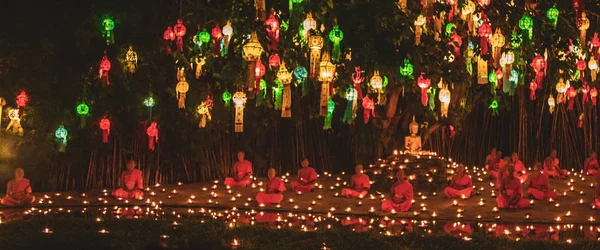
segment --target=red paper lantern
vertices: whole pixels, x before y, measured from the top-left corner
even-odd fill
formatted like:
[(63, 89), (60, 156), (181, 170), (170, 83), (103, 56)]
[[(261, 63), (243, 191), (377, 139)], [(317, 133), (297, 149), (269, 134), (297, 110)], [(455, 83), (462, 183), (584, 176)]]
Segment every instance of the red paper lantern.
[(217, 23), (213, 29), (212, 28), (211, 34), (213, 38), (215, 44), (214, 55), (218, 57), (220, 53), (221, 48), (220, 47), (221, 45), (222, 31), (218, 24)]
[(108, 137), (110, 133), (110, 128), (111, 124), (109, 119), (105, 117), (101, 119), (99, 124), (102, 131), (102, 141), (103, 143), (107, 143), (108, 141)]
[(490, 0), (477, 0), (478, 4), (483, 8), (484, 8), (488, 5), (490, 4)]
[(154, 145), (156, 141), (157, 143), (158, 141), (158, 131), (157, 124), (156, 122), (152, 122), (150, 126), (147, 129), (147, 133), (149, 141), (148, 142), (148, 146), (149, 150), (153, 151), (155, 147)]
[(577, 96), (577, 92), (573, 86), (570, 86), (566, 93), (568, 98), (569, 98), (568, 106), (568, 110), (570, 111), (573, 110), (573, 106), (575, 97)]
[(489, 25), (486, 20), (478, 29), (478, 34), (480, 38), (480, 42), (481, 54), (485, 54), (484, 55), (488, 53), (489, 41), (492, 35), (492, 29), (490, 25)]
[(595, 86), (594, 88), (591, 89), (589, 93), (591, 100), (593, 106), (596, 106), (596, 100), (598, 95), (598, 91)]
[(536, 77), (535, 78), (538, 89), (542, 88), (542, 85), (545, 74), (546, 67), (546, 63), (545, 59), (541, 55), (537, 55), (532, 61), (531, 65), (534, 69), (536, 73)]
[(276, 53), (272, 53), (274, 54), (271, 54), (268, 60), (268, 61), (270, 68), (271, 69), (279, 67), (281, 61), (279, 55)]
[(582, 95), (582, 103), (585, 104), (588, 100), (588, 93), (590, 92), (590, 88), (589, 85), (585, 84), (584, 84), (581, 89)]
[(105, 55), (102, 57), (99, 68), (99, 72), (100, 78), (105, 78), (107, 86), (108, 85), (110, 85), (108, 72), (111, 68), (111, 64), (105, 52)]
[(167, 30), (163, 33), (163, 39), (169, 41), (174, 41), (175, 39), (175, 34), (171, 26), (168, 26)]
[(177, 23), (173, 28), (174, 33), (177, 38), (177, 43), (178, 51), (182, 52), (183, 50), (183, 41), (182, 39), (183, 37), (186, 33), (186, 28), (183, 23), (183, 20), (179, 19), (178, 18)]
[(264, 76), (265, 72), (265, 67), (261, 60), (257, 60), (255, 68), (255, 75), (256, 79), (255, 83), (255, 87), (254, 89), (256, 93), (259, 93), (260, 91), (260, 79)]
[(427, 78), (424, 77), (425, 72), (421, 72), (421, 74), (419, 78), (417, 80), (418, 87), (421, 88), (421, 101), (423, 106), (427, 106), (428, 98), (427, 91), (431, 84), (431, 80)]
[(29, 100), (28, 96), (25, 91), (21, 91), (16, 97), (16, 103), (19, 109), (19, 117), (22, 117), (23, 115), (24, 108)]
[(275, 17), (273, 13), (271, 13), (268, 19), (264, 22), (268, 36), (268, 40), (270, 41), (268, 48), (269, 51), (277, 50), (277, 44), (279, 40), (279, 22)]

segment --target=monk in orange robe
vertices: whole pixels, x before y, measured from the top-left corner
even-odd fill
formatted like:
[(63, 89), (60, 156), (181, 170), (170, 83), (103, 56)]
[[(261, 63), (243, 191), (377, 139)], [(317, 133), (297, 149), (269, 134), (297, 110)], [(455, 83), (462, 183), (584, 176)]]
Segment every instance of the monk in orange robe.
[(245, 159), (245, 153), (241, 151), (237, 153), (237, 157), (238, 161), (233, 166), (235, 173), (235, 178), (228, 177), (225, 179), (224, 184), (231, 187), (245, 187), (249, 185), (251, 181), (252, 169), (252, 163), (246, 160)]
[(492, 148), (489, 155), (488, 153), (487, 157), (486, 155), (485, 166), (486, 170), (488, 170), (489, 171), (496, 158), (497, 152), (496, 148)]
[(134, 160), (129, 160), (127, 163), (127, 169), (122, 174), (120, 179), (119, 188), (115, 190), (112, 194), (115, 198), (130, 199), (143, 199), (143, 172), (135, 168), (136, 165)]
[(351, 178), (350, 188), (342, 188), (342, 196), (349, 198), (361, 198), (366, 196), (370, 187), (370, 181), (368, 175), (363, 173), (363, 167), (360, 163), (355, 168), (355, 174)]
[(412, 204), (413, 194), (413, 186), (405, 179), (405, 175), (404, 170), (400, 169), (397, 173), (396, 176), (398, 180), (391, 188), (391, 199), (386, 199), (382, 201), (381, 207), (382, 211), (386, 211), (388, 212), (393, 210), (399, 212), (403, 212), (407, 211), (411, 208)]
[(497, 150), (495, 159), (492, 161), (491, 162), (489, 166), (489, 172), (490, 178), (494, 181), (496, 181), (498, 178), (500, 168), (505, 164), (504, 160), (502, 158), (502, 152)]
[(566, 178), (568, 173), (569, 172), (565, 169), (561, 169), (559, 166), (559, 160), (557, 157), (557, 152), (556, 150), (552, 150), (550, 156), (545, 159), (544, 164), (544, 172), (550, 177), (555, 178), (559, 177), (560, 178)]
[(256, 200), (258, 204), (278, 204), (284, 199), (282, 194), (286, 189), (284, 182), (276, 176), (276, 172), (274, 168), (270, 168), (268, 171), (268, 176), (269, 180), (267, 183), (265, 192), (259, 192), (256, 196)]
[(30, 181), (24, 177), (24, 170), (21, 168), (16, 168), (14, 174), (15, 178), (7, 183), (6, 196), (2, 199), (0, 203), (5, 206), (19, 206), (32, 204), (35, 200), (35, 196), (32, 195), (32, 189), (30, 185)]
[(465, 173), (465, 168), (463, 164), (459, 164), (454, 175), (453, 175), (450, 186), (446, 187), (444, 190), (444, 192), (448, 198), (463, 198), (461, 197), (469, 198), (471, 194), (473, 187), (472, 180), (470, 176)]
[(513, 163), (512, 162), (511, 158), (507, 157), (505, 157), (500, 161), (498, 171), (498, 176), (496, 179), (496, 187), (499, 191), (501, 184), (502, 180), (508, 175), (508, 166)]
[(522, 162), (521, 160), (520, 162), (519, 155), (515, 152), (513, 152), (511, 156), (511, 158), (512, 162), (515, 167), (515, 173), (519, 179), (525, 182), (528, 178), (527, 170)]
[(500, 188), (500, 194), (496, 200), (499, 208), (526, 208), (530, 206), (529, 200), (522, 198), (522, 184), (520, 180), (514, 176), (515, 168), (511, 163), (508, 167), (508, 175), (502, 180)]
[(315, 183), (317, 179), (317, 174), (314, 168), (310, 167), (308, 159), (305, 158), (301, 163), (302, 168), (298, 172), (298, 181), (293, 181), (289, 184), (294, 192), (308, 192), (312, 191), (315, 187)]
[(584, 162), (584, 170), (587, 175), (591, 175), (594, 176), (599, 172), (599, 168), (600, 168), (598, 163), (597, 156), (596, 152), (592, 152), (589, 158), (587, 158)]
[(529, 181), (526, 182), (529, 183), (529, 188), (527, 189), (527, 193), (532, 196), (539, 200), (547, 200), (551, 198), (556, 200), (557, 195), (555, 191), (550, 190), (550, 183), (548, 180), (548, 175), (542, 173), (542, 164), (538, 162), (533, 167), (533, 172), (529, 178)]

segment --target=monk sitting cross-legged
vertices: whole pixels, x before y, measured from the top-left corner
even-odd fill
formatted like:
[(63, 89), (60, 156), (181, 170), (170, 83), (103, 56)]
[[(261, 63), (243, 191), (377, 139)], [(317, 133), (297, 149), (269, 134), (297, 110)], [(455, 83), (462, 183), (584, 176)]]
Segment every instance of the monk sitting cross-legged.
[(142, 171), (135, 169), (136, 163), (132, 160), (127, 161), (127, 170), (124, 171), (120, 179), (119, 188), (115, 190), (112, 194), (115, 198), (130, 199), (143, 199), (143, 188)]
[(398, 181), (392, 186), (390, 195), (391, 199), (386, 199), (382, 201), (381, 207), (382, 211), (386, 211), (389, 212), (393, 210), (399, 212), (403, 212), (407, 211), (411, 208), (412, 204), (413, 194), (413, 186), (405, 179), (405, 175), (404, 170), (400, 169), (396, 175)]
[(459, 164), (456, 169), (456, 173), (452, 177), (451, 184), (443, 190), (448, 198), (463, 198), (461, 197), (469, 198), (471, 194), (473, 187), (472, 180), (470, 176), (465, 173), (465, 168), (463, 164)]
[(560, 178), (566, 178), (568, 173), (569, 172), (565, 169), (561, 169), (559, 166), (559, 160), (557, 157), (557, 152), (556, 150), (552, 150), (550, 156), (545, 159), (544, 164), (544, 172), (550, 177), (555, 178), (559, 177)]
[(342, 188), (342, 196), (349, 198), (361, 198), (366, 196), (370, 187), (370, 181), (368, 175), (363, 173), (363, 166), (359, 163), (355, 168), (355, 175), (353, 175), (351, 179), (350, 188)]
[(252, 172), (252, 162), (245, 160), (245, 153), (241, 151), (237, 153), (237, 157), (238, 161), (233, 166), (235, 173), (235, 178), (228, 177), (225, 179), (224, 184), (231, 187), (245, 187), (249, 185), (251, 181), (250, 176), (251, 178)]
[(589, 158), (586, 159), (584, 163), (584, 170), (586, 174), (594, 176), (599, 172), (599, 166), (596, 152), (592, 152)]
[(268, 176), (269, 180), (267, 183), (265, 192), (259, 192), (256, 196), (256, 200), (258, 204), (279, 204), (283, 199), (282, 193), (286, 190), (284, 182), (276, 176), (276, 172), (274, 168), (270, 168), (268, 171)]
[(542, 166), (539, 162), (534, 165), (533, 173), (530, 175), (528, 183), (529, 183), (528, 194), (534, 197), (539, 200), (547, 200), (551, 198), (556, 200), (557, 193), (551, 190), (550, 191), (548, 176), (540, 171)]
[(485, 169), (489, 171), (496, 158), (497, 152), (496, 148), (492, 148), (490, 154), (489, 153), (486, 157), (485, 164)]
[(516, 176), (524, 182), (528, 179), (528, 177), (527, 170), (522, 162), (519, 158), (518, 154), (515, 152), (513, 152), (511, 158), (513, 165), (514, 163), (515, 168), (515, 172)]
[[(508, 166), (511, 164), (512, 164), (511, 158), (507, 157), (505, 157), (500, 161), (500, 165), (498, 171), (498, 176), (496, 180), (496, 187), (499, 191), (502, 180), (509, 174), (508, 170)], [(516, 177), (516, 172), (515, 175)]]
[(494, 181), (497, 181), (499, 173), (500, 168), (505, 164), (504, 160), (502, 158), (502, 152), (500, 151), (496, 151), (496, 155), (495, 159), (490, 162), (489, 169), (489, 174), (490, 178)]
[(16, 168), (14, 174), (15, 178), (13, 180), (9, 181), (7, 185), (6, 196), (1, 200), (1, 204), (7, 206), (16, 206), (27, 205), (31, 204), (35, 201), (35, 197), (31, 194), (32, 190), (30, 185), (30, 181), (24, 177), (24, 170), (21, 168)]
[(309, 167), (309, 161), (305, 158), (301, 163), (302, 168), (298, 172), (298, 181), (293, 181), (289, 184), (294, 192), (308, 192), (312, 191), (315, 187), (315, 183), (317, 179), (317, 174), (314, 168)]
[(522, 198), (522, 185), (520, 180), (514, 176), (515, 168), (514, 170), (514, 165), (510, 164), (508, 167), (508, 175), (502, 180), (500, 188), (500, 196), (496, 200), (499, 208), (526, 208), (530, 206), (529, 200)]

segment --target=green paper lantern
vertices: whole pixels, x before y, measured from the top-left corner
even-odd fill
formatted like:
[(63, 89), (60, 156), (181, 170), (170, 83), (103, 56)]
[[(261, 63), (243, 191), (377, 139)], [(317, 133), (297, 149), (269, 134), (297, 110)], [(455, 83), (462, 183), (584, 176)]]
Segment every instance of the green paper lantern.
[(554, 25), (555, 26), (556, 26), (559, 14), (559, 10), (555, 7), (550, 7), (552, 8), (548, 9), (546, 14), (548, 19), (552, 21)]
[(152, 95), (150, 95), (144, 100), (144, 104), (147, 108), (151, 108), (154, 107), (156, 103), (155, 100)]
[(114, 39), (113, 32), (115, 25), (114, 21), (109, 17), (104, 17), (101, 24), (102, 28), (102, 34), (103, 36), (106, 40), (107, 45), (110, 45), (114, 43)]
[(413, 66), (408, 59), (405, 59), (404, 62), (404, 67), (402, 67), (401, 65), (400, 70), (401, 75), (406, 76), (404, 77), (412, 76), (414, 70)]
[(513, 32), (511, 38), (511, 44), (512, 48), (516, 48), (515, 49), (520, 47), (523, 40), (521, 35), (516, 32)]
[(77, 114), (80, 116), (85, 116), (89, 114), (89, 106), (85, 103), (80, 103), (76, 108)]
[(499, 105), (497, 101), (498, 100), (493, 100), (490, 105), (489, 108), (492, 109), (493, 115), (497, 115), (498, 113), (497, 108), (498, 110)]
[(232, 94), (230, 92), (226, 91), (222, 94), (222, 100), (226, 103), (224, 104), (229, 105), (230, 102), (232, 98)]
[(197, 34), (199, 40), (204, 44), (208, 43), (210, 41), (211, 35), (205, 30), (207, 29), (203, 29), (202, 31)]
[(291, 0), (292, 2), (292, 3), (296, 4), (300, 4), (304, 1), (302, 0)]
[(341, 55), (340, 42), (343, 40), (344, 36), (343, 32), (340, 30), (338, 26), (336, 26), (330, 31), (329, 35), (329, 39), (334, 43), (334, 47), (332, 51), (331, 57), (332, 61), (336, 62), (337, 61), (339, 60)]
[(520, 19), (518, 24), (520, 29), (527, 33), (530, 40), (532, 38), (532, 34), (533, 22), (532, 18), (528, 15), (526, 14)]
[(59, 150), (59, 152), (64, 152), (67, 144), (67, 140), (68, 132), (64, 127), (62, 124), (55, 132), (55, 136), (61, 143)]

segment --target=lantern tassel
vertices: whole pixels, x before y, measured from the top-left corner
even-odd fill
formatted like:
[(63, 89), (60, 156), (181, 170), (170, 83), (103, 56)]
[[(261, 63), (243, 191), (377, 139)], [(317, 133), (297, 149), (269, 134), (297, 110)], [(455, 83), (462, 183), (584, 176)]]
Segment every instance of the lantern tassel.
[(341, 57), (341, 53), (340, 42), (338, 41), (339, 42), (334, 42), (334, 45), (331, 56), (332, 61), (336, 62), (339, 61), (340, 57)]
[(177, 48), (179, 52), (183, 52), (183, 40), (181, 36), (177, 36)]
[(292, 117), (291, 116), (291, 85), (289, 84), (284, 84), (283, 91), (283, 95), (282, 108), (281, 117), (286, 118)]
[(425, 88), (421, 88), (421, 102), (423, 106), (427, 107), (428, 101), (428, 95), (427, 91), (429, 91)]
[(335, 104), (333, 100), (329, 100), (328, 103), (328, 112), (326, 117), (325, 117), (323, 130), (327, 130), (331, 129), (331, 124), (333, 116), (333, 113), (335, 108)]
[(102, 142), (104, 143), (108, 143), (108, 137), (110, 133), (110, 130), (102, 130)]
[(328, 104), (330, 91), (329, 88), (329, 83), (327, 82), (323, 82), (321, 86), (320, 105), (320, 116), (327, 116), (328, 114)]
[(529, 86), (530, 92), (530, 99), (531, 101), (536, 100), (536, 96), (537, 84), (533, 80), (530, 84), (530, 88)]
[(235, 107), (236, 111), (235, 116), (235, 130), (233, 130), (237, 133), (243, 132), (243, 125), (244, 107), (241, 105), (236, 105)]
[(356, 100), (354, 99), (350, 100), (349, 99), (345, 110), (345, 112), (342, 121), (343, 122), (349, 125), (351, 125), (352, 124), (355, 117), (356, 104)]

